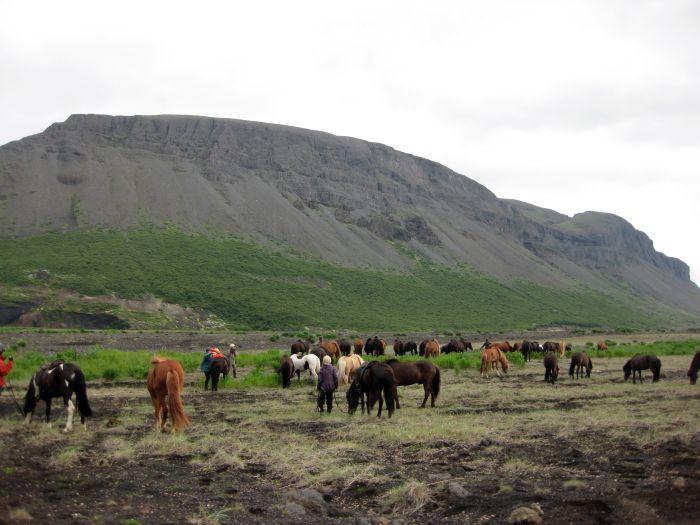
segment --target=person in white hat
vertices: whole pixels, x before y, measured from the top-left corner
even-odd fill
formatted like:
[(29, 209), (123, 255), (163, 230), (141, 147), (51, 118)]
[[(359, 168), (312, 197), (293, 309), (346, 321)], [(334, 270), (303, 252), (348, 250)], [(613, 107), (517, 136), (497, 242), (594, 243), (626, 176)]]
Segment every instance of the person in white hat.
[(236, 359), (237, 355), (237, 347), (235, 343), (231, 343), (229, 346), (229, 354), (230, 362), (232, 377), (235, 378), (237, 377)]

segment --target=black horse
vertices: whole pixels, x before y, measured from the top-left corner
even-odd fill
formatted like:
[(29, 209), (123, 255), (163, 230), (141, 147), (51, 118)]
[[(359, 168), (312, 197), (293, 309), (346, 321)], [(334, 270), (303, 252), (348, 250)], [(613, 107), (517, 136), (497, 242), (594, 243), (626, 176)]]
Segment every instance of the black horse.
[(653, 382), (657, 382), (660, 377), (661, 362), (658, 357), (651, 355), (643, 355), (637, 354), (629, 360), (626, 363), (623, 367), (625, 382), (629, 377), (631, 373), (633, 378), (633, 383), (636, 383), (636, 375), (639, 375), (640, 382), (642, 382), (642, 376), (641, 371), (644, 370), (651, 369), (653, 376)]
[(545, 374), (545, 381), (554, 384), (558, 377), (559, 368), (558, 363), (558, 359), (556, 355), (549, 352), (544, 358)]
[[(317, 346), (310, 350), (309, 353), (317, 356), (321, 362), (322, 364), (323, 360), (323, 356), (330, 355), (325, 349), (319, 346)], [(306, 368), (304, 369), (308, 369), (308, 365), (304, 367)]]
[(218, 391), (218, 384), (220, 375), (225, 379), (228, 375), (229, 371), (231, 368), (231, 356), (224, 356), (226, 357), (215, 358), (211, 360), (208, 371), (204, 371), (205, 377), (205, 390), (208, 390), (210, 379), (211, 381), (211, 391)]
[(286, 356), (282, 356), (280, 359), (280, 365), (276, 372), (280, 374), (283, 388), (289, 387), (294, 373), (294, 365), (290, 357)]
[(690, 384), (696, 384), (697, 379), (698, 375), (698, 371), (700, 368), (700, 351), (697, 351), (692, 360), (687, 374), (690, 379)]
[(415, 341), (408, 341), (404, 343), (403, 349), (404, 355), (408, 354), (412, 355), (416, 355), (418, 352), (417, 345)]
[(353, 348), (352, 343), (346, 340), (341, 340), (339, 344), (339, 348), (342, 355), (346, 356), (350, 355), (352, 348)]
[(379, 356), (384, 354), (384, 347), (378, 337), (374, 336), (373, 338), (368, 338), (365, 343), (364, 352), (366, 355)]
[(525, 340), (522, 343), (520, 350), (524, 357), (525, 361), (531, 361), (531, 354), (540, 350), (539, 343)]
[(75, 392), (77, 405), (81, 418), (81, 424), (85, 425), (85, 418), (93, 415), (88, 401), (85, 377), (82, 371), (77, 365), (60, 360), (56, 360), (49, 365), (45, 365), (38, 369), (30, 380), (25, 398), (24, 411), (26, 425), (30, 423), (38, 401), (44, 399), (46, 406), (46, 423), (50, 424), (51, 403), (53, 398), (62, 397), (66, 413), (66, 424), (63, 430), (65, 432), (72, 430), (72, 424), (75, 407), (72, 401), (72, 396)]
[(295, 355), (299, 353), (303, 353), (308, 352), (310, 348), (310, 344), (308, 341), (304, 341), (299, 339), (293, 343), (292, 342), (290, 355)]
[(460, 352), (460, 353), (465, 351), (465, 344), (460, 340), (452, 339), (446, 344), (441, 347), (441, 354), (447, 354), (456, 352)]
[(585, 368), (587, 378), (590, 378), (591, 371), (593, 366), (590, 357), (584, 352), (575, 352), (571, 357), (571, 362), (569, 370), (569, 374), (572, 380), (574, 375), (574, 369), (576, 373), (576, 378), (583, 377), (583, 373), (582, 368)]
[(389, 419), (395, 410), (394, 394), (396, 390), (396, 380), (391, 366), (384, 362), (371, 361), (362, 365), (356, 373), (352, 383), (346, 393), (349, 414), (353, 414), (361, 402), (362, 414), (365, 410), (365, 401), (367, 405), (367, 414), (369, 415), (375, 401), (379, 400), (378, 415), (380, 418), (384, 401), (386, 401)]
[(555, 342), (547, 341), (542, 346), (542, 351), (546, 353), (547, 352), (558, 352), (560, 351), (559, 347), (559, 343)]

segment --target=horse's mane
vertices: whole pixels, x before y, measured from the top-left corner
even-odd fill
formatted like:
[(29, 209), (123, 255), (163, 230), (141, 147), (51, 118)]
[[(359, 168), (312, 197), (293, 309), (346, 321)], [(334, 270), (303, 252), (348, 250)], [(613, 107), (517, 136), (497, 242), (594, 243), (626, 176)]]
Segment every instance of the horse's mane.
[(160, 356), (154, 355), (151, 361), (151, 364), (155, 364), (166, 361), (168, 359)]

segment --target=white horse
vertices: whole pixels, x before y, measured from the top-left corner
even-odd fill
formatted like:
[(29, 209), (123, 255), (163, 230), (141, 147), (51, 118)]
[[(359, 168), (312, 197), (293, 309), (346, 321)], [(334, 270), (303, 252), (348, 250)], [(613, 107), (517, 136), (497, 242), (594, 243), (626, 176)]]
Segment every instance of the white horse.
[(338, 361), (338, 367), (339, 385), (345, 385), (349, 384), (353, 373), (365, 362), (362, 357), (356, 354), (350, 354), (352, 355), (340, 357)]
[(291, 359), (294, 365), (294, 371), (300, 381), (300, 373), (307, 367), (309, 371), (309, 379), (316, 383), (321, 366), (319, 358), (313, 354), (307, 354), (299, 358), (297, 355), (290, 355)]

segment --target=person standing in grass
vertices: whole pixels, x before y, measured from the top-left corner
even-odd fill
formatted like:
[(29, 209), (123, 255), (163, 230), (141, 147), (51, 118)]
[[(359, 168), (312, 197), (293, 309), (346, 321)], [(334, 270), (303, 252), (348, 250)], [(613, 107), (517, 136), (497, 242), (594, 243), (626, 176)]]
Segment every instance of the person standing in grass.
[(13, 357), (10, 357), (6, 363), (4, 354), (5, 350), (5, 347), (3, 343), (0, 343), (0, 395), (5, 387), (4, 377), (8, 375), (12, 369), (13, 365)]
[(327, 355), (323, 357), (323, 364), (318, 375), (317, 390), (319, 391), (318, 400), (318, 407), (320, 412), (324, 413), (324, 403), (327, 407), (327, 412), (330, 414), (332, 410), (333, 395), (338, 386), (338, 377), (335, 369), (331, 363), (331, 357)]
[(232, 377), (235, 378), (237, 377), (236, 359), (237, 357), (237, 347), (235, 343), (231, 343), (229, 346), (229, 355)]

